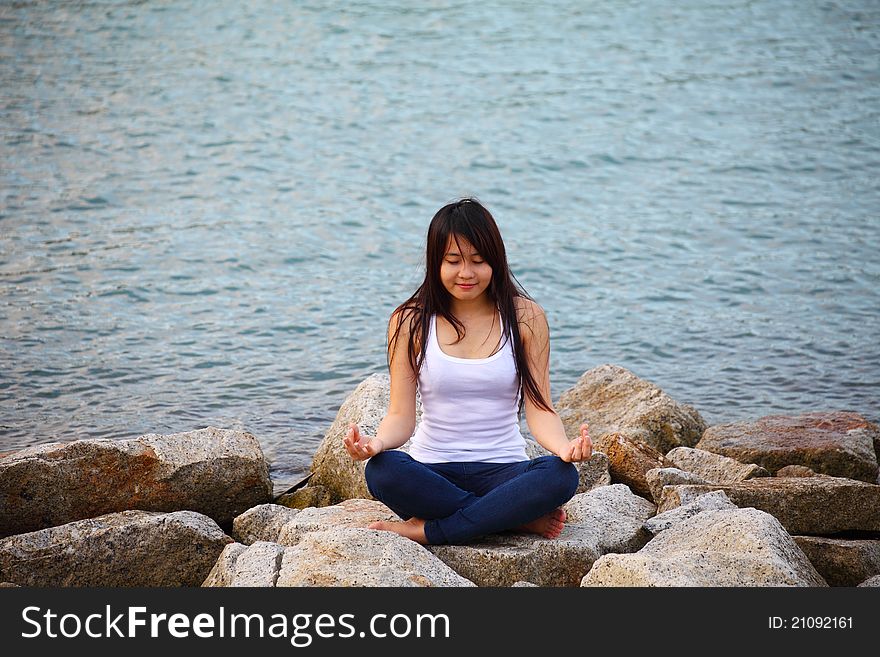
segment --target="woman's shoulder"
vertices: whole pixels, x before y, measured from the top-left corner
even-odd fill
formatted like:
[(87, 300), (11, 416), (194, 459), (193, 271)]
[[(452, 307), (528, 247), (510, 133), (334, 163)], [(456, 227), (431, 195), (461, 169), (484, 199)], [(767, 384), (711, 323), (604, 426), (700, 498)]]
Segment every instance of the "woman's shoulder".
[(530, 327), (534, 326), (535, 322), (544, 317), (545, 313), (542, 307), (536, 302), (530, 298), (518, 296), (513, 298), (517, 314), (518, 323)]

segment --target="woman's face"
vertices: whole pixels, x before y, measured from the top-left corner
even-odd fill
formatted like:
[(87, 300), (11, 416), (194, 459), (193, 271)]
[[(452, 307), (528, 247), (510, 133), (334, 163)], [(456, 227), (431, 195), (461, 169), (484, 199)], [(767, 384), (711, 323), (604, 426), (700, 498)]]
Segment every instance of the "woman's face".
[(482, 257), (467, 240), (459, 235), (458, 242), (450, 235), (447, 244), (440, 271), (440, 278), (445, 288), (454, 298), (464, 301), (475, 300), (485, 293), (491, 282), (492, 274), (492, 268)]

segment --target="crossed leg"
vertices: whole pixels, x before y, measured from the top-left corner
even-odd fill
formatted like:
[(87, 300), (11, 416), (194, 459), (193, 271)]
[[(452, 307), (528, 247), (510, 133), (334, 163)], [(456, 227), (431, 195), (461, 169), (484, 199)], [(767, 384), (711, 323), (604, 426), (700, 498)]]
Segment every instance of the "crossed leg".
[[(511, 464), (424, 464), (416, 461), (403, 452), (389, 451), (375, 456), (368, 462), (366, 471), (368, 487), (372, 495), (383, 502), (402, 518), (404, 522), (379, 522), (371, 524), (371, 528), (394, 532), (423, 544), (462, 543), (478, 536), (511, 529), (538, 534), (547, 538), (556, 538), (564, 528), (565, 512), (560, 508), (574, 493), (578, 482), (577, 469), (554, 456)], [(466, 481), (465, 468), (479, 470), (476, 482), (470, 482), (473, 492), (458, 485)]]

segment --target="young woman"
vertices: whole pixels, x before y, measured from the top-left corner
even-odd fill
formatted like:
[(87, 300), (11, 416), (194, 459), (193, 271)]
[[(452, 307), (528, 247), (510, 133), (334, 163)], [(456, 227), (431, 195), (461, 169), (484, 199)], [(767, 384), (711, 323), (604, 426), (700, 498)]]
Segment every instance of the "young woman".
[[(581, 425), (579, 437), (569, 441), (559, 417), (550, 404), (549, 327), (543, 310), (522, 289), (509, 270), (503, 241), (491, 213), (475, 199), (464, 199), (443, 207), (435, 214), (428, 229), (425, 279), (415, 293), (392, 313), (388, 333), (388, 362), (391, 380), (389, 408), (374, 437), (363, 435), (353, 423), (343, 441), (348, 452), (355, 460), (369, 459), (364, 472), (370, 493), (398, 514), (404, 521), (372, 523), (371, 528), (392, 531), (423, 544), (458, 544), (486, 534), (515, 529), (554, 538), (562, 531), (566, 513), (560, 507), (574, 495), (579, 477), (572, 463), (590, 459), (592, 448), (587, 425)], [(530, 433), (551, 455), (528, 460), (518, 422), (523, 404)], [(422, 419), (416, 431), (416, 390), (421, 393)], [(396, 449), (412, 438), (409, 455)]]

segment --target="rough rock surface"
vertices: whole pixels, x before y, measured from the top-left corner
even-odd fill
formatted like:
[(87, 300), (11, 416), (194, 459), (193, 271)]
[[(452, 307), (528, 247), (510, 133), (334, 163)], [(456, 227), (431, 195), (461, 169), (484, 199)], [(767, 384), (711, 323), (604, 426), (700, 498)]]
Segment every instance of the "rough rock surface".
[(569, 435), (577, 436), (581, 423), (588, 422), (594, 443), (608, 433), (620, 433), (651, 446), (663, 453), (677, 446), (693, 446), (699, 441), (707, 425), (695, 408), (676, 402), (655, 385), (616, 365), (605, 364), (585, 372), (571, 389), (563, 393), (555, 406)]
[(618, 432), (605, 435), (594, 442), (594, 450), (606, 454), (609, 460), (609, 469), (612, 482), (625, 484), (630, 487), (633, 491), (649, 500), (653, 500), (651, 488), (647, 481), (646, 474), (649, 470), (668, 467), (670, 465), (660, 453), (648, 445), (630, 439)]
[(698, 496), (694, 501), (659, 514), (647, 520), (644, 524), (644, 528), (653, 535), (657, 534), (701, 512), (710, 510), (733, 509), (738, 508), (727, 497), (723, 491), (715, 491)]
[(831, 586), (856, 586), (868, 578), (880, 574), (880, 540), (849, 540), (824, 537), (802, 536), (794, 536), (794, 540), (809, 559), (816, 569)]
[(204, 582), (204, 586), (299, 586), (438, 587), (474, 586), (470, 582), (456, 573), (420, 545), (393, 533), (359, 528), (345, 527), (307, 533), (296, 545), (287, 547), (267, 542), (257, 542), (250, 546), (235, 544), (228, 547)]
[(302, 509), (308, 507), (319, 507), (333, 505), (334, 495), (324, 486), (319, 486), (307, 485), (298, 490), (280, 495), (276, 500), (277, 504), (296, 509)]
[(746, 464), (725, 456), (699, 449), (681, 447), (672, 450), (666, 454), (666, 458), (677, 468), (695, 474), (712, 483), (733, 483), (757, 477), (768, 476), (769, 472), (764, 468), (752, 463)]
[(661, 499), (663, 488), (668, 485), (685, 484), (704, 484), (709, 483), (699, 475), (676, 468), (654, 468), (645, 472), (645, 477), (650, 490), (651, 496), (655, 503)]
[(880, 587), (880, 575), (876, 575), (866, 580), (857, 586), (861, 587)]
[(723, 490), (731, 501), (739, 507), (755, 507), (776, 516), (791, 534), (828, 535), (845, 531), (880, 531), (880, 486), (843, 478), (825, 476), (788, 478), (768, 477), (752, 479), (734, 484), (692, 485), (665, 486), (658, 510), (662, 512), (690, 502), (700, 495), (716, 490)]
[(779, 522), (770, 515), (756, 509), (706, 510), (660, 533), (636, 554), (610, 554), (599, 558), (582, 581), (583, 586), (826, 586), (824, 581)]
[(510, 586), (519, 581), (528, 581), (540, 586), (577, 586), (596, 558), (605, 553), (636, 551), (650, 538), (641, 525), (656, 511), (654, 505), (633, 493), (623, 484), (595, 488), (588, 492), (576, 495), (563, 507), (568, 515), (565, 528), (558, 538), (548, 539), (532, 534), (509, 532), (488, 536), (466, 545), (446, 546), (428, 546), (431, 551), (458, 572), (480, 586)]
[(599, 487), (607, 486), (611, 484), (610, 463), (607, 455), (601, 452), (595, 451), (590, 460), (575, 464), (578, 470), (579, 476), (579, 484), (576, 490), (576, 494), (584, 493)]
[(802, 477), (825, 476), (818, 474), (809, 467), (797, 465), (789, 465), (777, 470), (774, 476), (779, 477)]
[(200, 430), (167, 435), (150, 434), (129, 440), (91, 439), (41, 445), (17, 452), (0, 460), (0, 536), (18, 534), (118, 511), (133, 509), (156, 511), (192, 510), (209, 516), (219, 523), (226, 523), (248, 508), (270, 500), (272, 488), (265, 459), (257, 439), (249, 433), (208, 427)]
[(240, 543), (249, 545), (258, 541), (271, 542), (277, 542), (277, 537), (283, 526), (294, 518), (299, 513), (299, 509), (292, 509), (282, 505), (268, 503), (256, 506), (235, 518), (233, 522), (233, 538)]
[(818, 473), (876, 483), (878, 479), (878, 464), (876, 446), (880, 437), (880, 428), (857, 413), (845, 411), (807, 413), (795, 416), (773, 415), (764, 417), (752, 422), (742, 422), (714, 426), (707, 429), (698, 444), (697, 448), (731, 457), (743, 463), (757, 463), (773, 473), (786, 465), (800, 465), (808, 467)]
[(158, 587), (177, 586), (198, 586), (209, 572), (226, 545), (232, 542), (213, 520), (201, 514), (189, 511), (166, 513), (139, 511), (124, 511), (0, 539), (0, 579), (26, 586)]

